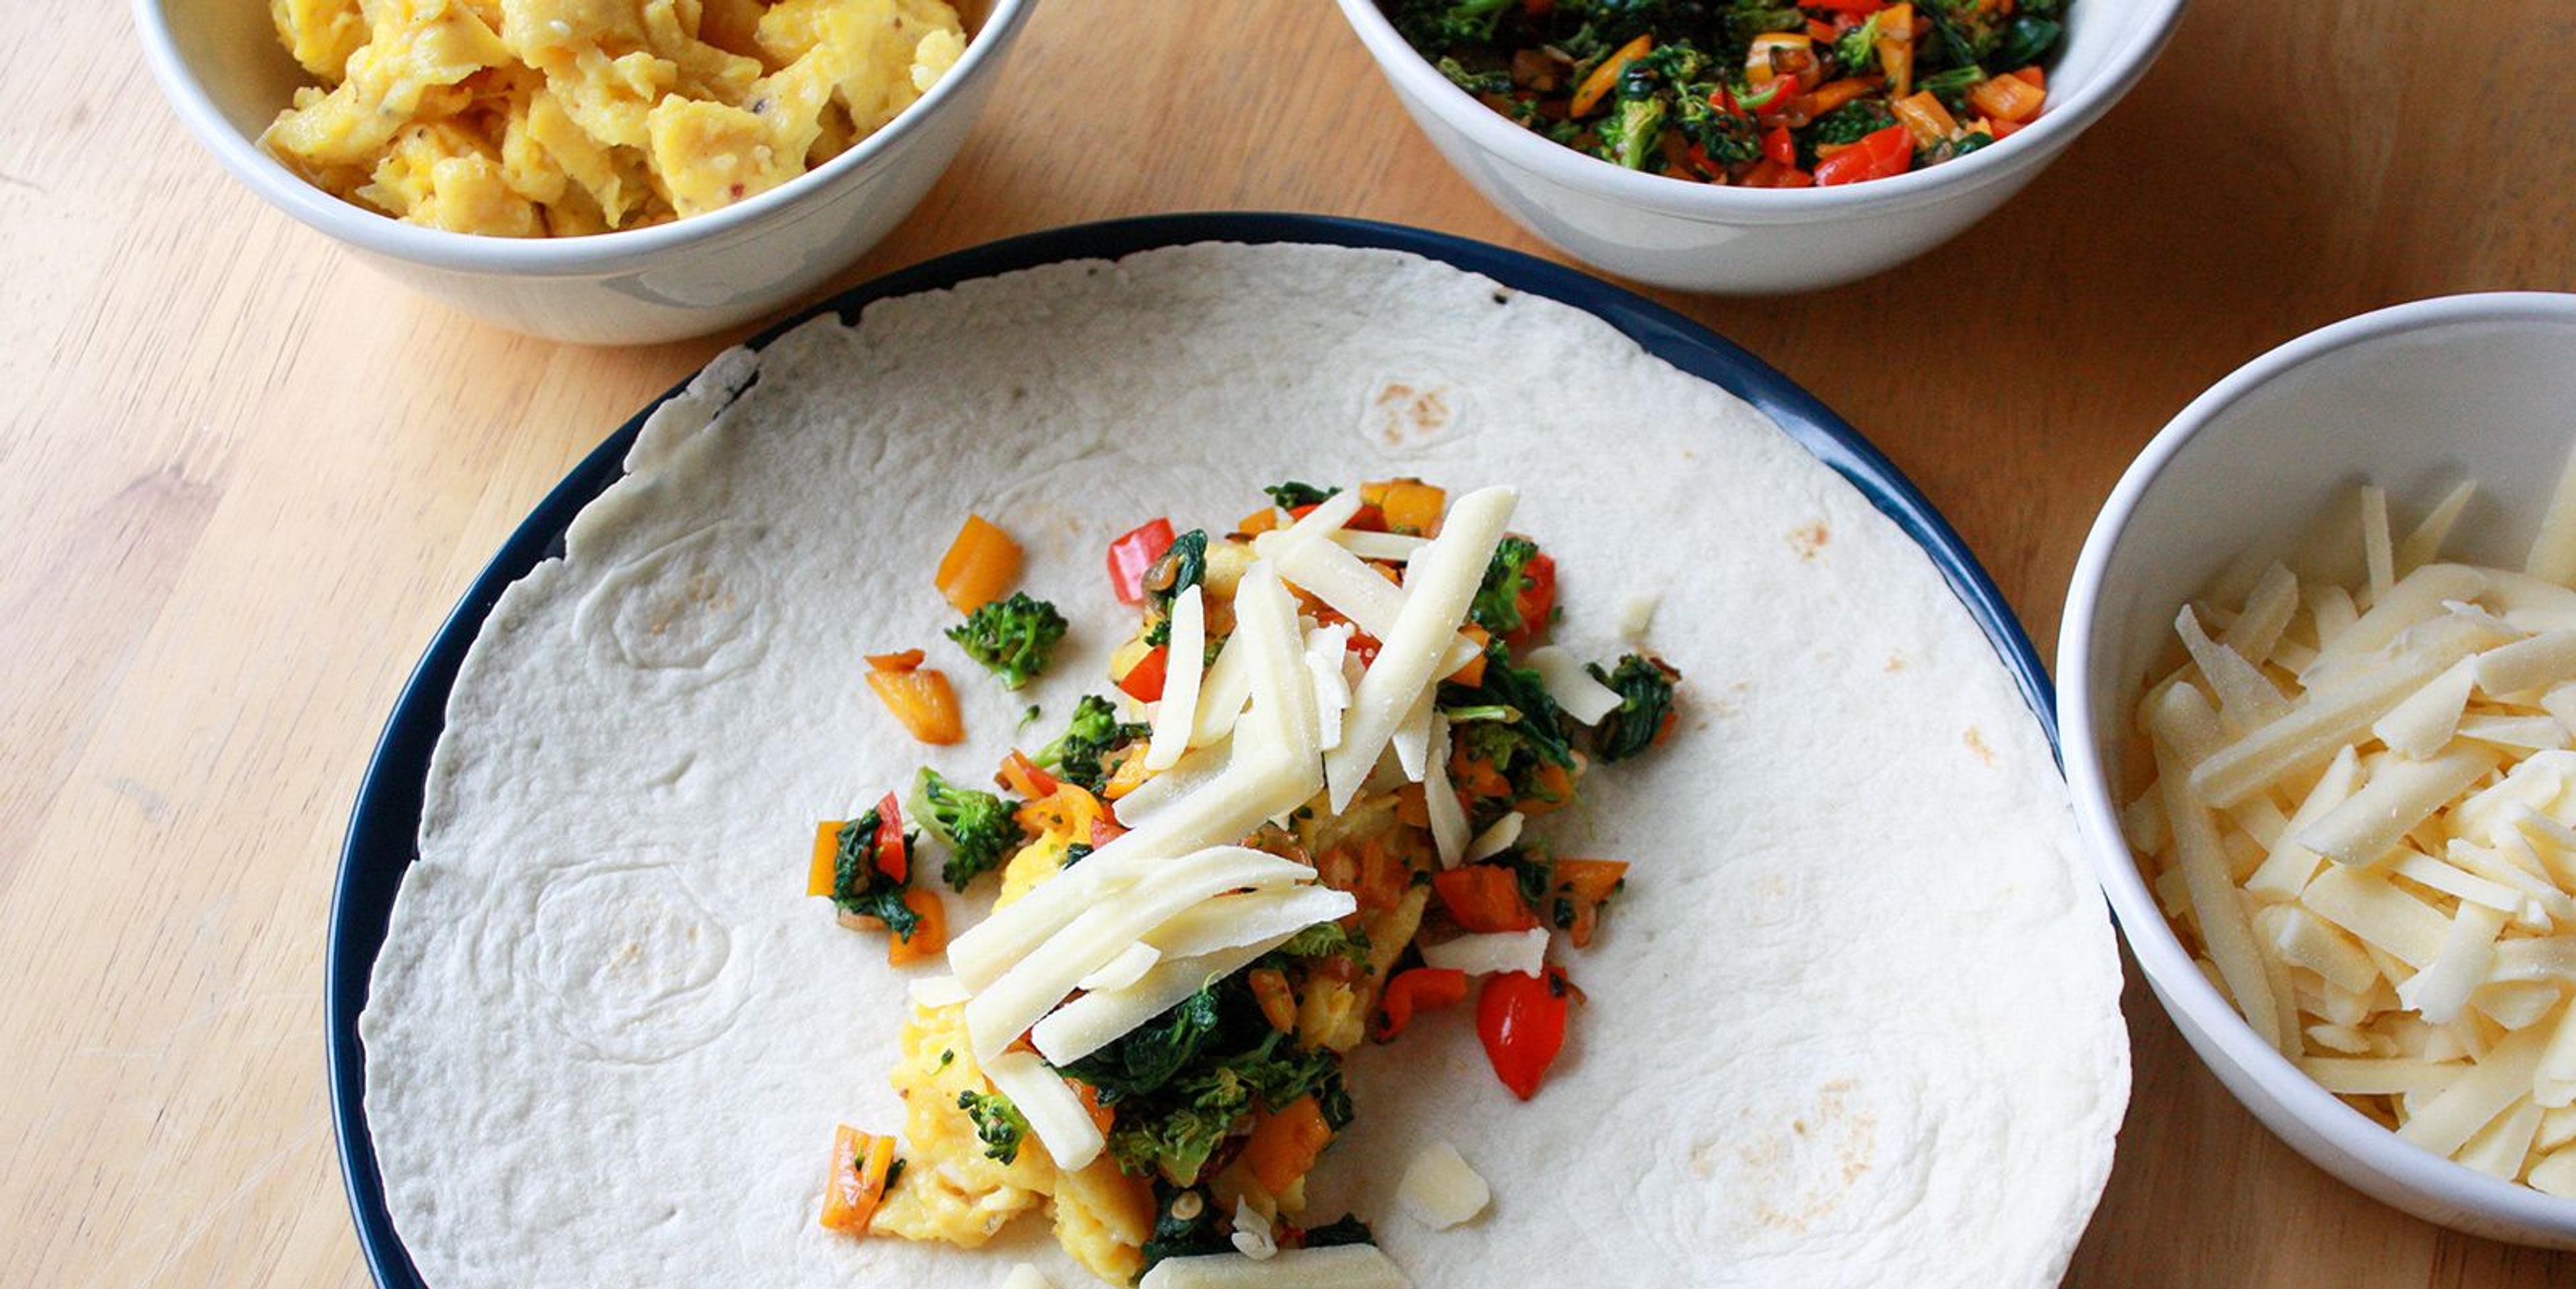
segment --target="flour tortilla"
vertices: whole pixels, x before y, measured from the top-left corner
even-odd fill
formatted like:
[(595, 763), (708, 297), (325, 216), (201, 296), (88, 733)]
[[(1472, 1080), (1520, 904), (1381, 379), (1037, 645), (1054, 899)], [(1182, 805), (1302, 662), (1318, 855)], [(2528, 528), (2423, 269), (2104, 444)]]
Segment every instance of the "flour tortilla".
[[(1915, 544), (1746, 404), (1664, 365), (1590, 315), (1404, 254), (1323, 247), (1199, 245), (1019, 273), (874, 305), (855, 329), (818, 320), (757, 353), (728, 352), (650, 423), (619, 482), (492, 612), (453, 692), (422, 828), (364, 1014), (369, 1117), (397, 1227), (430, 1287), (989, 1285), (1024, 1258), (1067, 1287), (1093, 1282), (1055, 1250), (1042, 1214), (979, 1252), (825, 1233), (815, 1221), (833, 1124), (892, 1130), (902, 1119), (886, 1081), (906, 996), (877, 936), (848, 933), (802, 891), (813, 821), (857, 812), (923, 762), (980, 783), (1032, 700), (1047, 712), (1018, 742), (1050, 738), (1123, 634), (1099, 561), (1110, 537), (1158, 513), (1222, 530), (1281, 478), (1348, 484), (1395, 474), (1524, 490), (1515, 527), (1540, 537), (1563, 569), (1564, 640), (1604, 657), (1631, 597), (1660, 595), (1650, 643), (1688, 675), (1688, 709), (1669, 746), (1586, 779), (1584, 807), (1533, 827), (1564, 852), (1635, 861), (1599, 941), (1564, 957), (1591, 999), (1539, 1098), (1517, 1104), (1486, 1069), (1464, 1013), (1441, 1014), (1351, 1063), (1359, 1118), (1310, 1186), (1318, 1220), (1356, 1207), (1418, 1285), (1625, 1284), (2033, 1286), (2056, 1282), (2104, 1184), (2129, 1082), (2113, 935), (2086, 879), (2052, 752), (1984, 637)], [(1008, 695), (938, 636), (955, 618), (929, 585), (934, 562), (969, 510), (1001, 520), (1030, 550), (1025, 584), (1077, 623), (1049, 677)], [(971, 738), (952, 750), (912, 744), (860, 683), (861, 653), (921, 646), (954, 676)], [(1493, 1183), (1493, 1207), (1468, 1227), (1430, 1233), (1393, 1203), (1404, 1163), (1446, 1138)]]

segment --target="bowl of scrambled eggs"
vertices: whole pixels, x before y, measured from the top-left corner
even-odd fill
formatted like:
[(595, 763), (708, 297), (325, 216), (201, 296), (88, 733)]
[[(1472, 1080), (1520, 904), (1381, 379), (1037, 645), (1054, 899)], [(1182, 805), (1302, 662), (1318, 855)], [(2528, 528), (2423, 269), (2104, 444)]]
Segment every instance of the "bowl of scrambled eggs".
[(590, 343), (641, 343), (702, 334), (766, 313), (805, 293), (872, 246), (919, 201), (961, 146), (1034, 0), (133, 0), (149, 60), (181, 118), (227, 168), (268, 201), (416, 289), (488, 322), (541, 336)]

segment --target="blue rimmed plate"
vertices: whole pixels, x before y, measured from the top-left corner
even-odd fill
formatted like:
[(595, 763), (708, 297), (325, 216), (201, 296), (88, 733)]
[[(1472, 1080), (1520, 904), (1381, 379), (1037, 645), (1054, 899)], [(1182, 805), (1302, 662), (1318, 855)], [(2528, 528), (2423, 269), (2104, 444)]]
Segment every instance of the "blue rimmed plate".
[[(1292, 214), (1195, 214), (1129, 219), (1040, 232), (951, 254), (873, 281), (775, 325), (748, 343), (756, 348), (821, 313), (853, 320), (870, 303), (1066, 260), (1115, 258), (1150, 249), (1201, 242), (1297, 243), (1394, 250), (1436, 260), (1594, 314), (1664, 361), (1750, 403), (1855, 487), (1922, 547), (1986, 634), (2053, 743), (2056, 721), (2051, 685), (2031, 642), (1992, 582), (1947, 522), (1890, 462), (1818, 399), (1740, 348), (1667, 308), (1568, 268), (1513, 251), (1428, 231), (1375, 222)], [(686, 382), (634, 415), (562, 480), (507, 540), (440, 628), (395, 705), (360, 788), (342, 857), (326, 956), (326, 1024), (332, 1111), (348, 1194), (365, 1258), (382, 1289), (421, 1289), (421, 1282), (392, 1223), (364, 1107), (365, 1061), (357, 1026), (400, 883), (415, 853), (426, 778), (455, 678), (486, 617), (507, 586), (556, 553), (574, 516), (620, 476), (624, 459), (646, 418)]]

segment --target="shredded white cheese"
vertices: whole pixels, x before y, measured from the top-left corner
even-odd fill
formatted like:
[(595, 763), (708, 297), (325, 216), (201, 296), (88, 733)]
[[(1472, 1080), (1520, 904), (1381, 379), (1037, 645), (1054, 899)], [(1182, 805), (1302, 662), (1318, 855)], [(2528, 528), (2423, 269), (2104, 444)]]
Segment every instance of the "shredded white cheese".
[[(2122, 813), (2123, 832), (2143, 857), (2152, 889), (2206, 976), (2262, 1034), (2329, 1092), (2358, 1102), (2407, 1140), (2486, 1174), (2576, 1196), (2576, 750), (2576, 545), (2576, 456), (2572, 464), (2527, 572), (2440, 562), (2440, 548), (2475, 491), (2456, 485), (2409, 528), (2398, 499), (2368, 488), (2331, 538), (2341, 549), (2264, 565), (2239, 604), (2193, 602), (2173, 620), (2183, 664), (2144, 689), (2137, 724), (2152, 737), (2153, 773)], [(2304, 580), (2290, 569), (2340, 569), (2344, 581)]]
[(1538, 673), (1542, 686), (1565, 713), (1584, 726), (1594, 725), (1621, 705), (1623, 700), (1618, 693), (1592, 677), (1581, 662), (1565, 649), (1552, 645), (1530, 651), (1524, 660), (1527, 667)]
[[(1314, 869), (1283, 858), (1237, 846), (1220, 846), (1160, 862), (1113, 898), (1092, 905), (981, 989), (965, 1005), (965, 1020), (976, 1059), (988, 1062), (1063, 1000), (1081, 981), (1183, 909), (1227, 891), (1291, 885), (1314, 878)], [(1099, 859), (1098, 853), (1071, 871), (1077, 873)]]
[(1027, 1263), (1019, 1263), (1014, 1265), (1001, 1283), (1000, 1289), (1055, 1289), (1051, 1281), (1036, 1267)]
[(1069, 1171), (1080, 1170), (1098, 1157), (1105, 1144), (1102, 1133), (1076, 1093), (1058, 1073), (1034, 1055), (1024, 1051), (1010, 1051), (982, 1060), (984, 1071), (996, 1090), (1012, 1102), (1059, 1168)]
[(1489, 1185), (1447, 1140), (1439, 1140), (1424, 1148), (1412, 1159), (1398, 1184), (1397, 1201), (1411, 1217), (1433, 1230), (1445, 1230), (1473, 1219), (1484, 1210), (1492, 1198)]
[(1077, 988), (1084, 991), (1108, 991), (1123, 988), (1134, 983), (1156, 964), (1162, 954), (1151, 944), (1139, 942), (1129, 946), (1101, 968), (1081, 978), (1077, 983)]
[(1402, 608), (1356, 692), (1341, 744), (1324, 757), (1329, 806), (1336, 813), (1346, 808), (1386, 747), (1400, 721), (1422, 693), (1447, 673), (1440, 666), (1454, 640), (1517, 502), (1517, 494), (1510, 488), (1490, 487), (1466, 494), (1449, 507), (1442, 532), (1409, 564)]
[(1550, 933), (1543, 927), (1525, 931), (1467, 934), (1436, 944), (1421, 947), (1424, 963), (1432, 968), (1461, 970), (1470, 976), (1515, 973), (1537, 976), (1543, 971)]
[(1145, 768), (1150, 771), (1168, 770), (1180, 759), (1196, 731), (1201, 687), (1204, 674), (1205, 616), (1203, 589), (1195, 583), (1177, 596), (1171, 608), (1169, 653), (1163, 696), (1155, 712), (1144, 757)]
[(1464, 860), (1471, 863), (1495, 856), (1517, 843), (1526, 819), (1520, 811), (1514, 810), (1507, 813), (1477, 835), (1465, 849)]

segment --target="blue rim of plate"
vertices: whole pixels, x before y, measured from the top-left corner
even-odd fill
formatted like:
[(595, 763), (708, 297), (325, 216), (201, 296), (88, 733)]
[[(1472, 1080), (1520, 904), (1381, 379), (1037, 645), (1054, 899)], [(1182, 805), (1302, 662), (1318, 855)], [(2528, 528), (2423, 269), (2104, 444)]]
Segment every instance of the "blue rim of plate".
[[(1661, 360), (1746, 400), (1852, 485), (1922, 548), (1991, 642), (2054, 747), (2057, 735), (2053, 686), (2029, 637), (1991, 579), (1943, 517), (1882, 453), (1815, 397), (1751, 354), (1682, 315), (1622, 288), (1527, 254), (1428, 230), (1371, 221), (1290, 213), (1202, 213), (1139, 217), (1042, 231), (959, 251), (873, 280), (775, 324), (746, 343), (756, 349), (814, 317), (832, 313), (849, 322), (877, 301), (1068, 260), (1113, 259), (1150, 249), (1200, 242), (1301, 243), (1399, 251), (1431, 259), (1591, 313)], [(622, 475), (624, 457), (648, 415), (687, 385), (684, 380), (636, 414), (565, 476), (512, 533), (439, 628), (395, 704), (359, 789), (339, 868), (326, 951), (325, 1011), (331, 1109), (345, 1186), (365, 1260), (380, 1289), (425, 1289), (391, 1219), (364, 1109), (365, 1065), (358, 1024), (398, 889), (415, 851), (427, 775), (455, 677), (486, 616), (507, 586), (562, 550), (563, 533), (577, 513)]]

